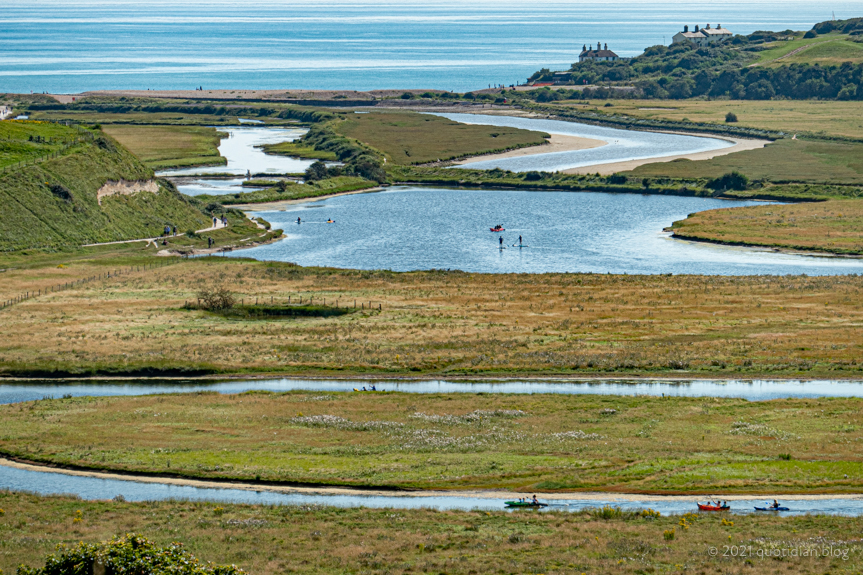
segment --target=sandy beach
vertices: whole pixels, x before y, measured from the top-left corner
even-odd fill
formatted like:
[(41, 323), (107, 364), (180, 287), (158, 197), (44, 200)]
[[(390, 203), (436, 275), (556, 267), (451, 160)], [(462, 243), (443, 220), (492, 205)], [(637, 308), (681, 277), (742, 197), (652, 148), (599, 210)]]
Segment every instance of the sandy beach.
[(455, 162), (455, 165), (464, 165), (478, 162), (491, 161), (507, 158), (520, 157), (541, 154), (582, 150), (600, 147), (608, 144), (606, 141), (567, 135), (556, 134), (552, 134), (548, 140), (548, 144), (544, 145), (532, 146), (500, 153), (475, 156)]
[[(642, 165), (656, 163), (669, 162), (680, 159), (685, 159), (694, 161), (705, 160), (742, 151), (760, 149), (772, 142), (768, 140), (759, 140), (725, 137), (719, 138), (731, 142), (732, 146), (716, 150), (689, 154), (683, 154), (610, 163), (585, 166), (563, 170), (563, 173), (572, 174), (594, 174), (607, 175), (632, 170)], [(718, 138), (712, 134), (686, 133), (682, 135)]]
[[(200, 488), (233, 489), (307, 495), (327, 495), (409, 497), (443, 497), (482, 498), (506, 500), (524, 496), (524, 492), (515, 492), (504, 490), (424, 490), (406, 491), (383, 489), (371, 489), (331, 486), (316, 486), (308, 487), (287, 485), (246, 483), (227, 480), (218, 481), (80, 470), (42, 465), (0, 458), (0, 465), (20, 470), (55, 473), (73, 476), (195, 487)], [(588, 500), (605, 501), (609, 500), (630, 501), (693, 501), (705, 495), (690, 494), (682, 495), (657, 495), (630, 493), (600, 492), (561, 492), (547, 493), (532, 491), (545, 500)], [(863, 494), (801, 494), (761, 493), (758, 497), (804, 500), (843, 499), (852, 500), (863, 499)], [(730, 501), (752, 499), (754, 494), (719, 495), (711, 492), (712, 497)]]

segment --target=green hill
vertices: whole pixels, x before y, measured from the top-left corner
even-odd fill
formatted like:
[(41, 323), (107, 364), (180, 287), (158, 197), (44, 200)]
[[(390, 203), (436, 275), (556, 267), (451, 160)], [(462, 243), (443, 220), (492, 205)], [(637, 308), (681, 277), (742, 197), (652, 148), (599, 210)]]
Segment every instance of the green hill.
[[(199, 203), (183, 196), (174, 189), (154, 180), (154, 173), (115, 141), (97, 130), (91, 131), (56, 124), (0, 121), (0, 214), (0, 252), (34, 248), (56, 249), (76, 247), (84, 244), (158, 236), (165, 225), (172, 225), (183, 231), (206, 227), (210, 218), (201, 211)], [(98, 197), (98, 191), (108, 182), (145, 182), (152, 191)]]

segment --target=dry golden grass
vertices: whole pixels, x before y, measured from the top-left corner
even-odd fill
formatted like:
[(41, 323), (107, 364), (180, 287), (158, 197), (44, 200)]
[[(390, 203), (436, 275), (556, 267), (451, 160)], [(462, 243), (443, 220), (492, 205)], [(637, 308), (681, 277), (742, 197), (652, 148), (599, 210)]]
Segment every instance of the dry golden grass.
[(0, 452), (24, 459), (96, 469), (174, 474), (188, 477), (430, 489), (508, 489), (516, 491), (608, 491), (646, 493), (858, 493), (863, 486), (863, 461), (859, 448), (863, 401), (856, 399), (793, 399), (756, 402), (734, 399), (567, 395), (347, 393), (298, 392), (285, 394), (251, 393), (236, 395), (205, 394), (44, 400), (0, 407), (4, 427)]
[[(613, 573), (628, 575), (685, 571), (689, 573), (755, 573), (767, 575), (818, 573), (856, 573), (861, 569), (860, 518), (834, 517), (787, 517), (696, 515), (681, 517), (641, 518), (631, 514), (605, 519), (603, 513), (472, 512), (386, 509), (343, 509), (313, 506), (278, 507), (184, 502), (120, 503), (108, 501), (90, 502), (60, 497), (45, 498), (0, 492), (0, 505), (6, 512), (0, 519), (3, 541), (0, 569), (11, 574), (19, 564), (40, 566), (58, 543), (100, 542), (120, 533), (135, 531), (164, 546), (177, 540), (201, 560), (236, 565), (256, 575), (283, 573), (449, 573), (453, 574), (502, 573), (590, 574)], [(832, 545), (849, 559), (816, 557), (765, 558), (763, 554), (774, 549), (820, 549)], [(750, 547), (762, 557), (724, 557), (725, 545)], [(675, 530), (674, 540), (664, 540), (663, 531)], [(717, 547), (717, 556), (710, 555), (709, 547)]]
[[(74, 373), (191, 370), (240, 373), (439, 374), (445, 375), (608, 374), (859, 377), (863, 367), (863, 310), (860, 296), (863, 277), (800, 277), (620, 276), (585, 274), (469, 274), (461, 272), (425, 272), (405, 273), (301, 268), (288, 264), (216, 259), (186, 261), (151, 273), (134, 273), (114, 280), (35, 298), (0, 312), (0, 366), (5, 373), (67, 372)], [(375, 309), (338, 317), (263, 322), (231, 320), (181, 308), (202, 285), (222, 283), (242, 297), (283, 300), (300, 296), (342, 305), (372, 301)], [(13, 275), (20, 293), (28, 277), (51, 276), (37, 281), (50, 283), (61, 270), (23, 270)], [(85, 278), (92, 263), (84, 261), (69, 265)]]
[(149, 167), (160, 168), (179, 166), (210, 165), (224, 164), (226, 160), (220, 156), (218, 149), (220, 141), (216, 128), (199, 126), (172, 126), (117, 124), (105, 124), (102, 129), (134, 154)]
[(759, 245), (784, 248), (822, 251), (843, 254), (863, 254), (863, 203), (859, 200), (833, 200), (825, 202), (759, 206), (699, 212), (673, 225), (675, 235), (679, 237), (737, 244)]

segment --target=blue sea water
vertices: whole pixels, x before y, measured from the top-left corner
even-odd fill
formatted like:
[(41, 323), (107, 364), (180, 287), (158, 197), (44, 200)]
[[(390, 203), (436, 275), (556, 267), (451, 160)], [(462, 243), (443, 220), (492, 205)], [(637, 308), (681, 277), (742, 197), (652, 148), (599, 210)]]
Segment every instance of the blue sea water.
[(523, 81), (539, 68), (566, 69), (576, 58), (583, 44), (606, 43), (621, 56), (636, 56), (647, 46), (667, 42), (685, 24), (720, 24), (738, 34), (760, 30), (807, 29), (823, 19), (863, 16), (860, 1), (837, 0), (831, 3), (791, 0), (785, 2), (709, 1), (675, 2), (611, 1), (605, 2), (481, 0), (460, 3), (453, 0), (349, 2), (341, 0), (171, 2), (115, 0), (5, 0), (0, 7), (0, 92), (35, 92), (72, 93), (102, 89), (189, 89), (193, 88), (322, 89), (430, 88), (463, 91)]

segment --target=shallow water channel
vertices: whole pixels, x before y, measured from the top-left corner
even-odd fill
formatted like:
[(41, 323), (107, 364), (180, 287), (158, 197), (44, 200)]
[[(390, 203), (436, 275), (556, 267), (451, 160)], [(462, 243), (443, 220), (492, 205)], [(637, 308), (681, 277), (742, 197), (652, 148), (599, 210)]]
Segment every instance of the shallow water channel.
[(557, 120), (457, 113), (442, 113), (437, 115), (462, 123), (518, 128), (556, 134), (574, 136), (603, 141), (606, 145), (590, 149), (530, 155), (474, 162), (459, 167), (469, 169), (486, 169), (499, 168), (516, 172), (522, 172), (535, 170), (551, 172), (579, 167), (650, 158), (705, 152), (731, 147), (733, 143), (725, 139), (657, 132), (628, 130)]
[[(72, 475), (61, 472), (20, 469), (0, 464), (0, 488), (47, 494), (74, 494), (84, 499), (104, 499), (121, 495), (129, 501), (180, 499), (243, 503), (307, 505), (328, 505), (346, 507), (466, 509), (501, 509), (504, 501), (514, 496), (506, 493), (481, 492), (474, 496), (448, 494), (444, 492), (374, 494), (354, 493), (329, 494), (309, 489), (287, 492), (283, 489), (268, 490), (266, 486), (224, 487), (174, 485), (155, 478), (121, 479)], [(863, 381), (789, 381), (693, 380), (676, 382), (657, 380), (461, 382), (433, 379), (429, 381), (378, 381), (374, 384), (381, 390), (415, 393), (538, 393), (743, 397), (752, 401), (785, 397), (852, 397), (861, 395)], [(325, 380), (270, 379), (218, 382), (149, 381), (99, 382), (87, 381), (59, 382), (53, 381), (0, 384), (0, 403), (12, 403), (65, 395), (78, 396), (107, 396), (208, 391), (235, 393), (252, 390), (286, 391), (301, 390), (320, 392), (348, 391), (372, 384), (366, 380)], [(547, 510), (573, 511), (610, 505), (626, 509), (652, 508), (665, 514), (694, 511), (697, 497), (628, 496), (610, 494), (573, 496), (551, 500)], [(823, 513), (846, 515), (863, 515), (863, 495), (818, 499), (786, 497), (780, 500), (792, 509), (788, 514)], [(732, 513), (751, 513), (755, 505), (763, 505), (766, 498), (732, 497)]]

